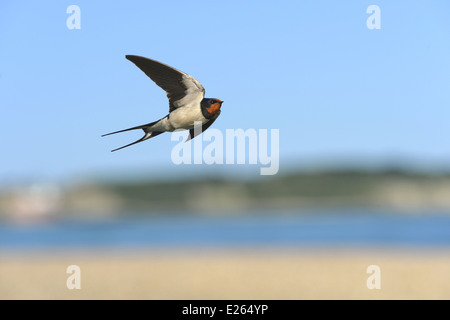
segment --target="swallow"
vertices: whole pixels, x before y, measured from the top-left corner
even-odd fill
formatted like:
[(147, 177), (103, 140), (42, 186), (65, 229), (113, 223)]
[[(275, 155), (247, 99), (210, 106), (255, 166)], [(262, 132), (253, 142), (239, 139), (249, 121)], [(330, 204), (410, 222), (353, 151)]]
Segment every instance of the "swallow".
[[(145, 135), (140, 139), (134, 142), (116, 149), (112, 150), (112, 152), (119, 150), (144, 141), (157, 136), (165, 132), (171, 132), (182, 129), (189, 130), (189, 135), (186, 141), (194, 138), (211, 126), (221, 113), (221, 108), (223, 101), (213, 98), (204, 98), (205, 90), (201, 83), (191, 76), (181, 71), (160, 62), (140, 56), (130, 55), (126, 55), (126, 59), (132, 62), (160, 87), (166, 92), (169, 103), (169, 114), (159, 120), (146, 124), (105, 134), (102, 137), (118, 133), (134, 130), (142, 129)], [(198, 125), (194, 129), (194, 123)]]

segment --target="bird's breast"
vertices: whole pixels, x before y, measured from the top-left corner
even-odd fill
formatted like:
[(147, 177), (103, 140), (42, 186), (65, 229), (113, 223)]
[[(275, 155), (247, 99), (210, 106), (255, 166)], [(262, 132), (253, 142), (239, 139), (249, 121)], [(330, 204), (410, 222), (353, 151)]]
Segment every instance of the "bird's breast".
[(186, 106), (173, 110), (169, 115), (169, 120), (170, 124), (174, 127), (174, 130), (179, 129), (192, 129), (194, 126), (194, 122), (200, 121), (204, 124), (207, 120), (203, 115), (199, 104), (194, 104)]

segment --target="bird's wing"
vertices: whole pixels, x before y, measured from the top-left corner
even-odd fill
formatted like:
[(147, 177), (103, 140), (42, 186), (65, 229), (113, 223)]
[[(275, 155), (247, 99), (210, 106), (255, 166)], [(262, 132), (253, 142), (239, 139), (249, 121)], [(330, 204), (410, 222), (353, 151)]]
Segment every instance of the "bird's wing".
[(204, 98), (205, 90), (201, 84), (196, 79), (185, 73), (169, 66), (154, 60), (139, 56), (130, 55), (126, 55), (126, 58), (132, 62), (138, 67), (160, 87), (166, 91), (169, 102), (169, 112), (188, 103), (195, 102), (201, 103), (199, 102)]
[(194, 138), (209, 128), (214, 122), (218, 117), (220, 115), (221, 111), (219, 110), (216, 114), (201, 126), (201, 130), (199, 130), (195, 128), (190, 129), (188, 139), (187, 137), (186, 142)]

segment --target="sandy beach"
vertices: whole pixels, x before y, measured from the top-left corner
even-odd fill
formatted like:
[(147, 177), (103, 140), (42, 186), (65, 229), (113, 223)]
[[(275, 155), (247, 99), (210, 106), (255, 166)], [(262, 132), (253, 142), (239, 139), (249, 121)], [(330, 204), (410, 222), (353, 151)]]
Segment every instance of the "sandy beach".
[[(248, 249), (238, 249), (154, 250), (129, 252), (97, 251), (83, 252), (79, 251), (28, 253), (2, 253), (0, 263), (0, 299), (450, 299), (450, 250), (400, 250), (294, 249)], [(81, 271), (80, 279), (81, 289), (68, 290), (66, 282), (69, 275), (66, 270), (69, 265), (78, 265)], [(379, 265), (381, 289), (367, 289), (367, 278), (372, 275), (365, 272), (369, 265)]]

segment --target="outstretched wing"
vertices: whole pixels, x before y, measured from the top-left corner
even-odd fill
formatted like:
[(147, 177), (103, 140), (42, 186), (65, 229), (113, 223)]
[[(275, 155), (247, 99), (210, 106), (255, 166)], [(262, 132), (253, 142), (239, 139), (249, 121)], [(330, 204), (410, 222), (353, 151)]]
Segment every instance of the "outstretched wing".
[(198, 135), (207, 130), (214, 122), (218, 117), (220, 115), (221, 111), (219, 110), (216, 114), (201, 126), (201, 130), (193, 128), (189, 130), (189, 135), (185, 142), (186, 142), (194, 138)]
[(185, 73), (169, 66), (154, 60), (139, 56), (130, 55), (126, 55), (126, 58), (132, 62), (138, 67), (160, 87), (166, 91), (169, 102), (169, 112), (183, 105), (197, 102), (199, 103), (204, 98), (205, 90), (201, 84), (196, 79)]

